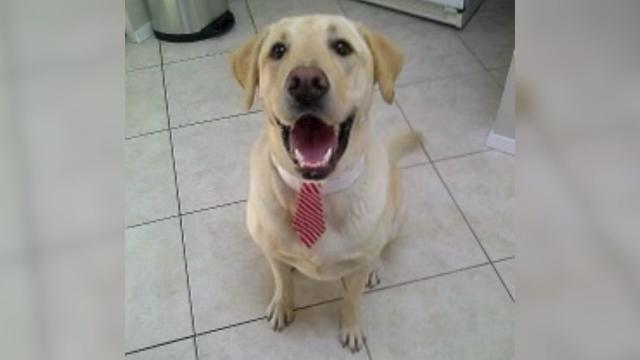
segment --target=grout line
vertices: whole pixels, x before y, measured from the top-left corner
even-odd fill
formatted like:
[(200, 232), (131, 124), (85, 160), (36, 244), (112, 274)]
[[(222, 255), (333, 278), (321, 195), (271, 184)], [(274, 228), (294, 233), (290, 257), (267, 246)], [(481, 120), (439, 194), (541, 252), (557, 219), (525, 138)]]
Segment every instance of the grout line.
[(205, 120), (202, 120), (186, 124), (181, 125), (177, 125), (171, 128), (171, 130), (175, 130), (193, 126), (200, 125), (217, 121), (230, 119), (243, 116), (254, 114), (262, 112), (261, 108), (256, 110), (245, 112), (232, 114)]
[(444, 180), (437, 167), (437, 164), (434, 164), (433, 168), (452, 200), (454, 204), (460, 213), (467, 226), (483, 252), (491, 265), (498, 278), (502, 284), (508, 295), (511, 299), (513, 303), (515, 300), (504, 280), (499, 273), (488, 253), (488, 252), (483, 245), (479, 237), (473, 228), (467, 217), (458, 203), (453, 194)]
[[(217, 52), (185, 58), (169, 61), (164, 62), (164, 65), (167, 66), (173, 65), (179, 63), (202, 59), (211, 57), (220, 56), (232, 53), (234, 50), (222, 50)], [(129, 69), (125, 70), (126, 73), (139, 71), (140, 70), (145, 70), (157, 67), (161, 67), (163, 65), (160, 64), (156, 65), (150, 65), (142, 67)], [(255, 24), (254, 27), (255, 30)]]
[(181, 215), (172, 215), (170, 216), (156, 219), (144, 222), (126, 226), (126, 229), (130, 229), (135, 228), (146, 225), (152, 224), (154, 223), (163, 221), (179, 217)]
[[(511, 64), (511, 61), (509, 61), (509, 64), (505, 65), (503, 65), (495, 67), (487, 67), (487, 68), (489, 72), (499, 70), (505, 69), (506, 67), (507, 71)], [(513, 56), (512, 54), (512, 58), (513, 60)]]
[(238, 204), (243, 203), (244, 203), (248, 200), (239, 200), (221, 204), (199, 209), (189, 211), (181, 214), (181, 216), (185, 216), (194, 214), (206, 211), (220, 208)]
[(157, 65), (147, 65), (140, 67), (136, 67), (128, 69), (125, 70), (125, 73), (137, 72), (137, 71), (150, 69), (162, 66), (159, 64), (155, 64)]
[(258, 32), (253, 13), (250, 6), (248, 2), (248, 0), (244, 0), (245, 5), (247, 9), (250, 20), (254, 30), (254, 34), (257, 34)]
[(124, 138), (124, 140), (130, 140), (169, 131), (170, 130), (175, 130), (193, 126), (205, 124), (244, 116), (264, 112), (260, 109), (256, 109), (251, 111), (233, 114), (194, 122), (175, 126), (168, 128), (153, 131), (130, 136)]
[(180, 59), (164, 62), (164, 59), (162, 63), (166, 66), (196, 60), (212, 57), (225, 55), (232, 52), (230, 51), (232, 50), (222, 50), (222, 51), (201, 55), (191, 57)]
[(515, 300), (504, 280), (499, 273), (488, 253), (488, 252), (483, 245), (479, 237), (473, 228), (471, 224), (446, 183), (436, 165), (438, 165), (434, 164), (433, 168), (449, 195), (462, 217), (470, 231), (488, 260), (510, 298), (511, 298), (512, 302), (515, 302)]
[(339, 301), (342, 300), (342, 297), (336, 297), (338, 298), (327, 299), (329, 300), (324, 300), (319, 302), (306, 305), (298, 307), (295, 307), (294, 310), (295, 311), (303, 310), (318, 306), (325, 305), (330, 303), (334, 303)]
[(125, 356), (131, 355), (137, 353), (149, 350), (167, 345), (182, 341), (187, 340), (193, 337), (193, 335), (188, 335), (186, 336), (167, 341), (155, 344), (125, 352)]
[(220, 331), (239, 326), (251, 323), (266, 318), (266, 316), (263, 316), (251, 319), (242, 321), (237, 323), (234, 323), (217, 328), (215, 328), (197, 333), (196, 333), (172, 340), (148, 346), (138, 349), (133, 350), (125, 353), (125, 355), (128, 355), (144, 351), (163, 346), (173, 343), (189, 339), (193, 339), (195, 343), (197, 337)]
[(507, 152), (503, 151), (499, 149), (494, 148), (490, 148), (490, 150), (501, 154), (509, 156), (515, 158), (516, 156), (517, 155)]
[[(195, 334), (196, 337), (198, 337), (225, 330), (247, 324), (266, 319), (265, 315), (258, 317), (252, 319), (246, 320), (236, 323), (234, 323), (220, 327), (200, 332)], [(332, 299), (326, 300), (316, 303), (294, 308), (294, 311), (298, 311), (335, 302), (341, 300), (341, 298), (334, 298)]]
[[(265, 315), (258, 317), (238, 322), (207, 330), (196, 333), (171, 340), (152, 345), (137, 349), (126, 352), (125, 355), (128, 355), (148, 350), (177, 342), (186, 340), (191, 338), (195, 338), (221, 331), (255, 322), (257, 321), (266, 319)], [(298, 311), (339, 301), (342, 298), (335, 298), (326, 300), (316, 303), (294, 308), (294, 311)]]
[(457, 159), (470, 156), (492, 151), (494, 149), (490, 148), (486, 148), (486, 149), (479, 150), (457, 155), (442, 158), (434, 160), (433, 161), (434, 164), (437, 163), (449, 160)]
[[(417, 132), (413, 127), (405, 113), (405, 112), (397, 98), (394, 102), (396, 107), (398, 108), (402, 116), (409, 128), (411, 132)], [(427, 158), (429, 164), (433, 164), (433, 162), (426, 149), (426, 147), (423, 143), (424, 138), (424, 134), (423, 137), (421, 141), (419, 141), (421, 149), (423, 150), (423, 152)]]
[[(488, 149), (484, 149), (467, 153), (465, 153), (448, 157), (441, 158), (433, 161), (434, 162), (426, 161), (407, 165), (399, 166), (398, 168), (403, 170), (405, 169), (409, 169), (426, 165), (428, 165), (454, 159), (462, 158), (488, 152), (495, 151), (491, 148), (486, 148)], [(506, 155), (511, 155), (510, 153)]]
[[(159, 347), (192, 338), (195, 338), (247, 324), (266, 319), (266, 316), (262, 316), (246, 320), (199, 332), (171, 340), (126, 352), (125, 355), (128, 355)], [(431, 275), (386, 286), (368, 290), (363, 293), (364, 295), (375, 292), (398, 287), (445, 276), (456, 273), (488, 265), (489, 261), (483, 263), (477, 264)], [(298, 311), (307, 309), (340, 301), (343, 297), (339, 297), (294, 308), (294, 311)], [(512, 256), (497, 260), (498, 262), (515, 258), (516, 257)]]
[(369, 360), (373, 360), (373, 358), (370, 351), (367, 340), (366, 336), (365, 334), (364, 341), (364, 347), (366, 351), (367, 356)]
[[(505, 65), (507, 66), (502, 66), (497, 68), (491, 69), (489, 69), (489, 74), (496, 80), (501, 88), (504, 89), (504, 88), (506, 84), (503, 84), (499, 82), (498, 76), (493, 73), (494, 71), (506, 69), (507, 73), (509, 73), (508, 72), (510, 65)], [(505, 78), (505, 83), (506, 81), (506, 76)]]
[[(474, 58), (481, 66), (485, 71), (489, 73), (489, 69), (487, 67), (481, 60), (477, 55), (466, 42), (462, 36), (461, 35), (461, 31), (460, 31), (455, 34), (462, 43), (465, 48)], [(469, 24), (471, 21), (470, 19)]]
[(483, 68), (483, 69), (476, 71), (470, 71), (466, 72), (466, 71), (449, 75), (443, 76), (438, 76), (404, 82), (395, 85), (396, 89), (400, 89), (415, 85), (417, 85), (432, 81), (437, 81), (456, 78), (461, 78), (477, 74), (485, 73), (487, 70)]
[(421, 162), (413, 164), (401, 166), (398, 166), (398, 169), (404, 170), (414, 168), (432, 164), (428, 161), (424, 162)]
[[(131, 72), (153, 68), (158, 67), (160, 67), (162, 63), (162, 57), (160, 47), (160, 41), (155, 38), (155, 35), (151, 35), (153, 36), (149, 39), (145, 40), (146, 41), (152, 40), (156, 41), (157, 45), (157, 50), (159, 54), (159, 63), (151, 65), (144, 65), (139, 67), (135, 67), (130, 69), (126, 69), (126, 63), (125, 66), (125, 74)], [(132, 46), (137, 46), (143, 44), (141, 43), (135, 43), (131, 42)], [(125, 51), (126, 53), (126, 48)]]
[(236, 327), (244, 325), (255, 322), (261, 320), (266, 319), (266, 316), (262, 315), (264, 316), (262, 316), (247, 320), (236, 323), (234, 323), (220, 327), (200, 332), (195, 334), (194, 338), (225, 330)]
[(342, 13), (345, 17), (348, 17), (347, 11), (345, 9), (343, 5), (343, 0), (336, 0), (337, 3)]
[(477, 268), (491, 264), (489, 262), (484, 262), (456, 269), (443, 272), (414, 279), (404, 281), (372, 289), (366, 290), (363, 294), (367, 294), (385, 290), (412, 284), (437, 278)]
[(493, 262), (494, 264), (506, 261), (513, 260), (515, 259), (515, 256), (511, 256), (507, 257), (501, 258), (497, 260), (494, 260)]
[[(457, 32), (456, 35), (459, 38), (463, 45), (472, 55), (485, 71), (494, 81), (498, 86), (501, 90), (502, 89), (504, 88), (497, 79), (497, 78), (492, 75), (490, 70), (482, 61), (466, 42), (462, 36), (461, 37), (461, 32)], [(478, 9), (477, 8), (476, 13)], [(510, 65), (505, 65), (508, 66)]]
[(138, 134), (134, 135), (127, 136), (123, 139), (125, 140), (129, 140), (156, 134), (164, 132), (169, 130), (166, 128), (163, 129), (155, 130)]
[(219, 204), (204, 208), (193, 210), (176, 215), (172, 215), (167, 217), (161, 218), (156, 219), (144, 222), (126, 226), (126, 229), (130, 229), (163, 221), (171, 219), (185, 216), (197, 213), (215, 209), (221, 208), (232, 205), (244, 203), (248, 200), (239, 200), (226, 203)]
[[(512, 59), (505, 65), (494, 67), (487, 67), (484, 63), (467, 43), (461, 35), (461, 31), (457, 31), (456, 35), (461, 41), (465, 47), (474, 57), (489, 74), (502, 89), (504, 86), (500, 84), (498, 80), (491, 73), (492, 70), (495, 70), (510, 66)], [(485, 9), (484, 13), (491, 12), (502, 12), (508, 9), (512, 9), (514, 7), (505, 7), (503, 8), (489, 9)], [(484, 4), (481, 4), (476, 10), (476, 11), (472, 16), (480, 14)], [(471, 19), (467, 24), (468, 24), (473, 20)], [(513, 56), (510, 58), (513, 59)], [(513, 53), (513, 49), (511, 52)]]
[[(420, 144), (430, 162), (433, 164), (432, 167), (443, 186), (459, 212), (471, 233), (495, 272), (511, 300), (515, 303), (515, 300), (504, 280), (499, 273), (487, 251), (472, 226), (453, 194), (446, 183), (443, 177), (438, 169), (437, 164), (433, 162), (431, 157), (427, 151), (422, 141)], [(399, 102), (396, 103), (406, 121), (411, 129), (414, 130)]]
[[(186, 62), (194, 60), (197, 60), (209, 57), (223, 55), (233, 52), (230, 50), (221, 50), (221, 51), (185, 58), (169, 61), (165, 61), (161, 58), (159, 64), (153, 65), (148, 65), (140, 67), (128, 69), (125, 70), (126, 73), (132, 72), (136, 72), (142, 70), (146, 70), (158, 67), (162, 67), (164, 65), (172, 65), (178, 63)], [(162, 41), (159, 40), (159, 49), (161, 46)]]
[[(176, 193), (176, 197), (178, 209), (178, 213), (181, 214), (181, 205), (177, 174), (176, 168), (175, 151), (173, 140), (173, 134), (170, 128), (170, 120), (168, 100), (168, 94), (166, 86), (166, 79), (164, 67), (164, 63), (162, 49), (162, 43), (160, 43), (159, 50), (160, 48), (161, 67), (163, 88), (164, 92), (165, 108), (169, 130), (169, 138), (170, 142), (172, 166), (174, 177), (174, 184)], [(195, 350), (195, 356), (196, 360), (199, 360), (199, 352), (195, 336), (195, 320), (193, 310), (192, 294), (190, 277), (188, 269), (187, 254), (182, 216), (178, 216), (181, 237), (182, 251), (186, 281), (188, 293), (188, 299), (192, 333), (193, 335), (193, 342)]]

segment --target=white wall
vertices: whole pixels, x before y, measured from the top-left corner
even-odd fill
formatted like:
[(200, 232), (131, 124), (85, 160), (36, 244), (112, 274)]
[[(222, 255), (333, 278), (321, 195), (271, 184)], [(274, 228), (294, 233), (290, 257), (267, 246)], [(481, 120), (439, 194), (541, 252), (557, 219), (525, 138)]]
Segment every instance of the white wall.
[(152, 31), (149, 14), (144, 0), (125, 0), (126, 18), (126, 31), (127, 37), (130, 41), (138, 43), (143, 41), (152, 35)]
[(486, 143), (487, 146), (510, 153), (515, 154), (515, 79), (514, 68), (515, 58), (513, 58), (510, 66), (504, 88), (500, 105), (497, 114), (495, 123)]

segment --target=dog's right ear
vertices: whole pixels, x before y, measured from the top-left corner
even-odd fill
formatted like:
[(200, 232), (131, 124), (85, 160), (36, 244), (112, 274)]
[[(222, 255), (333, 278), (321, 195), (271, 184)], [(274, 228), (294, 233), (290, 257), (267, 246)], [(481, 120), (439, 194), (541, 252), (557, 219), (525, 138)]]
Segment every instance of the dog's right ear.
[(255, 89), (258, 85), (259, 76), (258, 67), (258, 56), (267, 31), (264, 31), (254, 36), (239, 49), (233, 52), (229, 57), (233, 73), (236, 79), (245, 92), (245, 105), (247, 109), (251, 108), (255, 95)]

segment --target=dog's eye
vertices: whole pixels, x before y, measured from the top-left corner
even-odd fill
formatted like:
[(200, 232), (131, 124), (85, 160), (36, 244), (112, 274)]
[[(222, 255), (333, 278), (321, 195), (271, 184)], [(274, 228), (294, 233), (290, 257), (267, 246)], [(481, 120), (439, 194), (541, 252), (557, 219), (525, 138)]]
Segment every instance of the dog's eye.
[(343, 57), (345, 57), (349, 55), (353, 52), (353, 49), (349, 43), (344, 40), (340, 39), (333, 42), (332, 42), (331, 46), (334, 51), (339, 55)]
[(272, 47), (270, 51), (270, 57), (275, 60), (278, 60), (282, 58), (285, 54), (287, 50), (287, 48), (285, 44), (281, 42), (276, 42)]

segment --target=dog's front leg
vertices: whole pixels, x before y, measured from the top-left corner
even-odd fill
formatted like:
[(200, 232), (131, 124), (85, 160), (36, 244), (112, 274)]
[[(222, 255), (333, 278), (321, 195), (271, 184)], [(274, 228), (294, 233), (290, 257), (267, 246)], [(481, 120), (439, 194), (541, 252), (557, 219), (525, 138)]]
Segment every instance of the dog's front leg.
[(270, 256), (266, 256), (270, 265), (274, 276), (275, 290), (272, 300), (267, 309), (267, 319), (274, 331), (280, 331), (290, 324), (294, 320), (293, 303), (293, 284), (291, 271), (289, 266), (282, 262)]
[(360, 312), (362, 293), (367, 282), (370, 268), (366, 266), (344, 277), (345, 285), (345, 294), (341, 308), (341, 329), (340, 340), (343, 346), (348, 348), (353, 352), (357, 352), (364, 346), (365, 338), (360, 325)]

